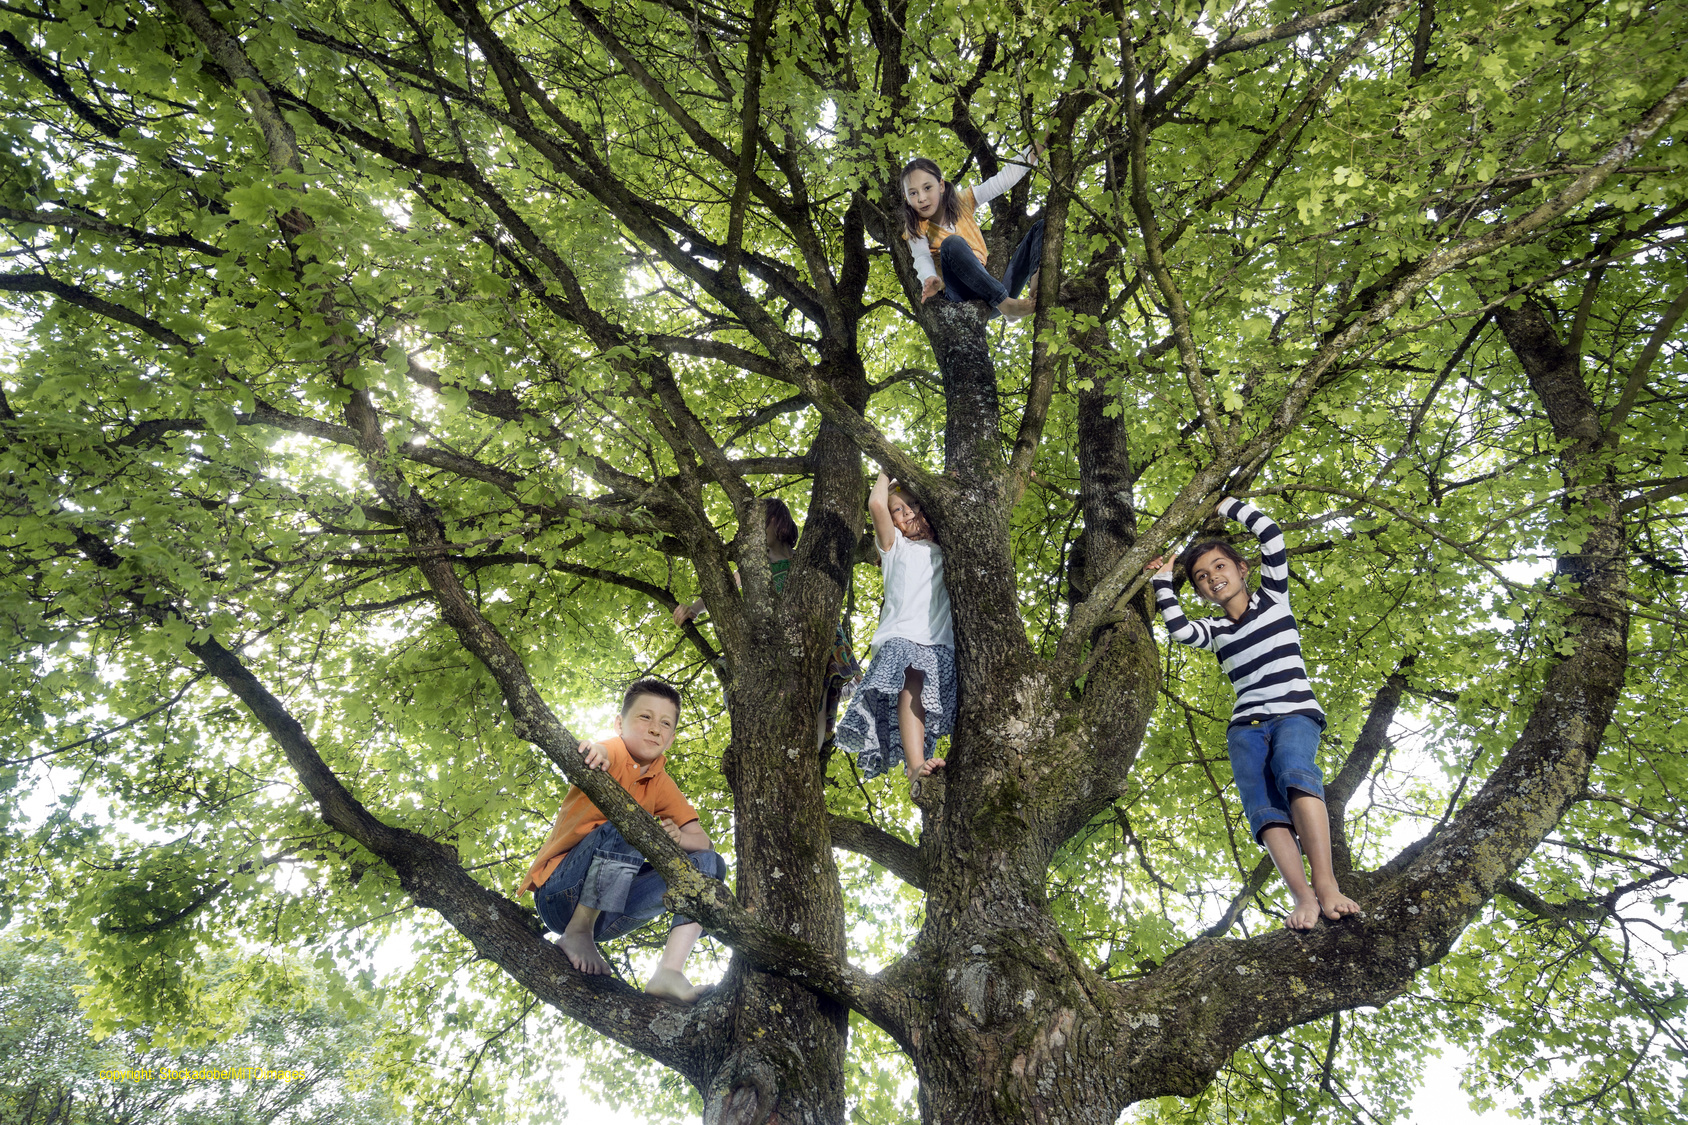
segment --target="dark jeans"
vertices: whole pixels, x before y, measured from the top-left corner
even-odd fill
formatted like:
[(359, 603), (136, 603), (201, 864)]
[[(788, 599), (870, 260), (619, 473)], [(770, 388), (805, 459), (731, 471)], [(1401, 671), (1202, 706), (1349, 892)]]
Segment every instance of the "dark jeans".
[(947, 238), (941, 243), (939, 255), (945, 288), (944, 297), (953, 302), (984, 300), (993, 307), (1010, 297), (1017, 297), (1041, 262), (1044, 227), (1044, 220), (1040, 217), (1015, 248), (1002, 282), (992, 277), (963, 238), (958, 235)]
[[(613, 824), (607, 822), (592, 831), (566, 855), (534, 898), (541, 919), (551, 931), (562, 934), (578, 905), (601, 910), (594, 926), (594, 941), (606, 941), (631, 932), (662, 913), (666, 882), (626, 840)], [(688, 853), (691, 864), (706, 876), (723, 881), (727, 870), (725, 860), (713, 850)], [(691, 919), (676, 914), (670, 926), (686, 925)]]

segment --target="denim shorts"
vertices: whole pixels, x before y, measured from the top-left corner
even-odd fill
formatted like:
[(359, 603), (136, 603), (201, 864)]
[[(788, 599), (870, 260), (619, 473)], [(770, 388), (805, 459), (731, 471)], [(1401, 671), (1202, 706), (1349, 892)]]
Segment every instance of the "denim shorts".
[[(663, 913), (666, 882), (626, 840), (612, 823), (607, 822), (592, 831), (564, 857), (535, 896), (536, 910), (549, 930), (561, 934), (578, 905), (601, 910), (594, 926), (594, 941), (604, 941), (625, 935)], [(688, 853), (692, 865), (704, 875), (723, 881), (727, 872), (725, 860), (713, 850)], [(670, 926), (686, 925), (692, 919), (676, 914)]]
[(1315, 797), (1323, 798), (1323, 779), (1315, 759), (1323, 727), (1308, 716), (1292, 714), (1228, 728), (1227, 745), (1234, 778), (1253, 835), (1257, 843), (1264, 828), (1279, 824), (1294, 828), (1288, 809), (1291, 788)]

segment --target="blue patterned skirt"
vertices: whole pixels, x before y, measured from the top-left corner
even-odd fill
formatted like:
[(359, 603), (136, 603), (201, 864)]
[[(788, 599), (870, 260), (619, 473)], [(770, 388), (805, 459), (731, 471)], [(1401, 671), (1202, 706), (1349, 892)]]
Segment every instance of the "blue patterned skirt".
[(836, 743), (853, 753), (866, 779), (887, 771), (890, 765), (904, 760), (897, 710), (898, 697), (904, 686), (906, 670), (912, 668), (925, 674), (920, 700), (925, 713), (924, 755), (932, 758), (937, 737), (952, 733), (956, 708), (956, 679), (954, 651), (950, 646), (923, 646), (905, 638), (890, 638), (874, 655), (836, 732)]

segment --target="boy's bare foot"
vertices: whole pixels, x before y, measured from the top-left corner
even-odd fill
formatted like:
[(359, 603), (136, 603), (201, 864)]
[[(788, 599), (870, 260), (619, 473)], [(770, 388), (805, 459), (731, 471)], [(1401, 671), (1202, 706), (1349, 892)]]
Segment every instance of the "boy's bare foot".
[(682, 1004), (692, 1004), (711, 989), (692, 985), (684, 975), (675, 970), (659, 967), (653, 974), (645, 987), (647, 994), (669, 999)]
[(1322, 887), (1315, 884), (1315, 893), (1325, 918), (1331, 920), (1336, 920), (1342, 917), (1360, 913), (1361, 909), (1356, 902), (1342, 893), (1339, 887), (1334, 882)]
[(1017, 321), (1035, 312), (1035, 297), (1011, 298), (1003, 299), (997, 308), (1007, 321)]
[(1285, 920), (1285, 925), (1291, 929), (1301, 931), (1311, 930), (1316, 926), (1320, 913), (1320, 904), (1316, 895), (1309, 895), (1304, 898), (1298, 896), (1294, 908)]
[(566, 932), (561, 935), (554, 935), (553, 939), (564, 952), (575, 969), (587, 975), (605, 975), (611, 971), (609, 964), (602, 956), (589, 933)]

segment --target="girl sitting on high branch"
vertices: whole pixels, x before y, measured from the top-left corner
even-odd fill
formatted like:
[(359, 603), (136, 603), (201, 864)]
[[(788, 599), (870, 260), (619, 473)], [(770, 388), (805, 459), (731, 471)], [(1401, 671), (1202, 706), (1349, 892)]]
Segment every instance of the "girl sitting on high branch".
[[(1015, 249), (1002, 282), (995, 279), (986, 269), (988, 253), (981, 228), (974, 217), (975, 210), (1010, 189), (1026, 175), (1045, 147), (1038, 143), (981, 184), (960, 191), (944, 179), (938, 164), (926, 157), (917, 157), (905, 166), (899, 180), (904, 199), (903, 216), (904, 236), (910, 243), (916, 271), (923, 283), (922, 302), (942, 292), (948, 301), (985, 300), (1012, 322), (1033, 313), (1035, 307), (1035, 280), (1042, 253), (1044, 222), (1040, 216)], [(1018, 295), (1030, 282), (1034, 295), (1022, 298)]]
[[(1224, 617), (1190, 621), (1183, 614), (1174, 588), (1172, 563), (1160, 557), (1149, 562), (1157, 605), (1174, 640), (1214, 652), (1237, 693), (1227, 735), (1227, 746), (1234, 777), (1254, 838), (1265, 847), (1296, 901), (1285, 925), (1296, 930), (1312, 930), (1321, 912), (1330, 921), (1359, 912), (1360, 906), (1342, 893), (1333, 873), (1328, 813), (1323, 797), (1322, 774), (1315, 759), (1325, 719), (1307, 678), (1296, 621), (1290, 609), (1287, 554), (1281, 528), (1266, 515), (1242, 501), (1226, 497), (1215, 507), (1220, 516), (1243, 523), (1260, 542), (1262, 577), (1259, 590), (1251, 596), (1246, 581), (1251, 568), (1225, 540), (1202, 541), (1186, 550), (1180, 560), (1198, 595), (1224, 609)], [(1302, 864), (1303, 852), (1312, 870), (1311, 887)]]

